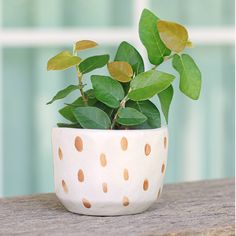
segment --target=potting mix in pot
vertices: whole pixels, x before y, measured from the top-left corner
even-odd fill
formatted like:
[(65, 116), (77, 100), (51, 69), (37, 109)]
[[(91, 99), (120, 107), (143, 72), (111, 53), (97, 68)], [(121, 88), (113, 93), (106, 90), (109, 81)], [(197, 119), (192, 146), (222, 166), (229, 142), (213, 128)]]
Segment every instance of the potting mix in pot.
[[(79, 52), (99, 46), (96, 42), (89, 40), (82, 40), (75, 43), (72, 52), (64, 50), (49, 60), (47, 66), (47, 70), (63, 70), (74, 67), (77, 78), (77, 82), (58, 92), (47, 104), (51, 104), (55, 101), (64, 98), (72, 92), (78, 93), (78, 98), (74, 101), (65, 105), (58, 112), (68, 121), (64, 123), (58, 123), (58, 128), (53, 128), (53, 142), (55, 189), (57, 196), (68, 210), (78, 213), (92, 215), (117, 215), (137, 213), (146, 210), (161, 194), (166, 165), (168, 142), (168, 134), (166, 125), (162, 127), (161, 117), (158, 107), (150, 99), (157, 96), (160, 102), (160, 106), (167, 125), (170, 104), (174, 93), (172, 84), (176, 76), (159, 70), (159, 65), (171, 60), (173, 68), (178, 72), (179, 90), (188, 97), (195, 100), (199, 98), (201, 87), (201, 74), (199, 69), (191, 56), (183, 52), (183, 49), (192, 47), (186, 28), (177, 23), (161, 20), (150, 11), (144, 8), (139, 23), (139, 37), (147, 52), (148, 58), (152, 66), (145, 69), (143, 60), (137, 49), (132, 45), (125, 41), (119, 45), (114, 59), (107, 55), (96, 55), (83, 59)], [(104, 66), (108, 68), (108, 73), (104, 75), (95, 73), (91, 75), (93, 71)], [(86, 88), (87, 73), (90, 73), (90, 77), (92, 88)]]

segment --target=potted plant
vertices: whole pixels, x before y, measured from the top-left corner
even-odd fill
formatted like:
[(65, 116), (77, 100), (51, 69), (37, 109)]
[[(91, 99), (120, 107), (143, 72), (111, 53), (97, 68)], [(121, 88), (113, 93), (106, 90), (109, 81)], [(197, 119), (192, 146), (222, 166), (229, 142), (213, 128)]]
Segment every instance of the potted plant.
[[(70, 104), (66, 104), (59, 112), (70, 123), (59, 123), (57, 128), (53, 128), (52, 136), (54, 159), (55, 193), (62, 203), (68, 210), (77, 213), (91, 215), (120, 215), (137, 213), (146, 210), (161, 194), (164, 176), (166, 170), (168, 143), (168, 131), (166, 125), (161, 126), (161, 116), (158, 108), (150, 99), (155, 96), (159, 98), (161, 109), (167, 125), (170, 104), (173, 96), (172, 82), (176, 79), (174, 75), (165, 72), (159, 71), (158, 66), (168, 60), (172, 60), (172, 65), (179, 75), (179, 87), (181, 92), (191, 99), (198, 99), (201, 88), (201, 74), (193, 59), (187, 54), (181, 53), (185, 48), (191, 46), (186, 28), (177, 23), (160, 20), (150, 11), (144, 8), (139, 23), (139, 36), (147, 51), (148, 58), (153, 67), (145, 70), (143, 60), (138, 51), (129, 42), (122, 42), (119, 46), (114, 60), (110, 60), (108, 55), (97, 55), (83, 59), (79, 57), (80, 51), (98, 46), (96, 42), (88, 40), (79, 41), (74, 44), (73, 53), (66, 51), (61, 52), (49, 60), (47, 66), (47, 70), (64, 70), (75, 66), (78, 83), (74, 85), (70, 85), (56, 94), (48, 104), (65, 97), (74, 91), (78, 92), (78, 98)], [(108, 69), (109, 75), (91, 75), (92, 89), (86, 89), (86, 74), (104, 66)]]

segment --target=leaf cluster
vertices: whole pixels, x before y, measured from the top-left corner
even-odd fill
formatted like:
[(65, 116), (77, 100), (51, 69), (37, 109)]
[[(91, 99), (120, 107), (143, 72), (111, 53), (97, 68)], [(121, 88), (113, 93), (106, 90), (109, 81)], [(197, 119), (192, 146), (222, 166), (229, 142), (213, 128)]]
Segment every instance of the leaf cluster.
[[(146, 129), (157, 128), (161, 126), (161, 117), (158, 107), (150, 100), (156, 95), (160, 102), (162, 112), (167, 124), (170, 105), (173, 97), (174, 92), (172, 84), (175, 78), (174, 75), (159, 70), (158, 66), (168, 60), (172, 60), (172, 65), (179, 75), (179, 90), (188, 97), (195, 100), (199, 98), (201, 87), (201, 72), (191, 56), (182, 52), (187, 47), (191, 47), (192, 43), (189, 40), (188, 32), (186, 28), (178, 23), (161, 20), (150, 11), (144, 8), (139, 23), (139, 36), (142, 43), (147, 51), (148, 58), (153, 67), (150, 69), (145, 70), (143, 59), (137, 49), (129, 43), (124, 41), (118, 47), (114, 60), (110, 60), (110, 55), (97, 55), (82, 59), (79, 55), (81, 50), (86, 50), (99, 46), (96, 42), (89, 40), (78, 41), (74, 45), (72, 53), (68, 51), (64, 51), (51, 58), (48, 62), (47, 67), (48, 70), (65, 70), (74, 66), (78, 80), (78, 84), (70, 85), (57, 93), (47, 104), (50, 104), (57, 100), (62, 99), (73, 92), (78, 91), (78, 98), (74, 101), (60, 109), (59, 113), (71, 123), (58, 124), (59, 127), (69, 127), (95, 129)], [(92, 85), (91, 89), (85, 91), (85, 75), (95, 70), (106, 66), (110, 75), (98, 75), (93, 73), (90, 77)]]

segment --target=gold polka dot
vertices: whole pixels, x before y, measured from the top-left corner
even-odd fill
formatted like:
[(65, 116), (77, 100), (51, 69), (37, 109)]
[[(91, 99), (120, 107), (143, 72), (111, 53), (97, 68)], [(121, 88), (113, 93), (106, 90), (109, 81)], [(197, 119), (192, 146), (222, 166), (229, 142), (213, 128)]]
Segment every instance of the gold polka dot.
[(82, 201), (83, 204), (85, 208), (91, 208), (91, 204), (87, 199), (83, 198)]
[(123, 199), (123, 206), (125, 206), (125, 207), (129, 205), (129, 201), (128, 197), (124, 196)]
[(146, 178), (143, 183), (143, 190), (146, 191), (148, 190), (149, 184), (148, 180)]
[(103, 183), (102, 186), (103, 192), (105, 193), (109, 192), (108, 191), (107, 183)]
[(63, 158), (63, 154), (61, 148), (59, 146), (58, 151), (58, 155), (60, 160), (64, 159)]
[(124, 137), (122, 137), (121, 141), (120, 145), (121, 143), (121, 147), (123, 151), (126, 151), (128, 147), (128, 140)]
[(82, 152), (83, 148), (83, 142), (81, 138), (82, 137), (77, 136), (75, 139), (75, 144), (74, 142), (75, 148), (78, 150), (76, 151)]
[(145, 155), (148, 156), (151, 152), (151, 146), (148, 144), (146, 144), (145, 147)]
[(83, 182), (84, 180), (84, 174), (82, 169), (79, 169), (78, 174), (78, 178), (79, 182)]
[(166, 150), (167, 144), (167, 137), (164, 137), (164, 147)]
[(165, 164), (163, 163), (161, 168), (161, 172), (164, 173), (165, 169)]
[(128, 169), (124, 169), (123, 174), (124, 179), (126, 182), (129, 178), (129, 174)]
[(157, 199), (159, 199), (161, 194), (161, 188), (160, 188), (157, 195)]
[(108, 164), (107, 163), (106, 157), (104, 153), (101, 153), (100, 156), (100, 163), (102, 167), (104, 167)]
[(68, 188), (66, 183), (63, 179), (62, 182), (62, 186), (65, 193), (68, 193)]

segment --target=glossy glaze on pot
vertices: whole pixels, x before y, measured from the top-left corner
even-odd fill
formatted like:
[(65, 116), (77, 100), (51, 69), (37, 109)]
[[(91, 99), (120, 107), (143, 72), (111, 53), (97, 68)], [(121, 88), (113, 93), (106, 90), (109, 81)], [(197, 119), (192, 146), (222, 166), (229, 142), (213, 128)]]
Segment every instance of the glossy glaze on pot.
[(53, 145), (54, 163), (55, 193), (65, 207), (70, 211), (77, 213), (91, 215), (119, 215), (139, 213), (145, 210), (160, 197), (167, 163), (168, 137), (168, 131), (166, 127), (147, 130), (96, 130), (82, 129), (60, 128), (54, 128), (52, 138)]

